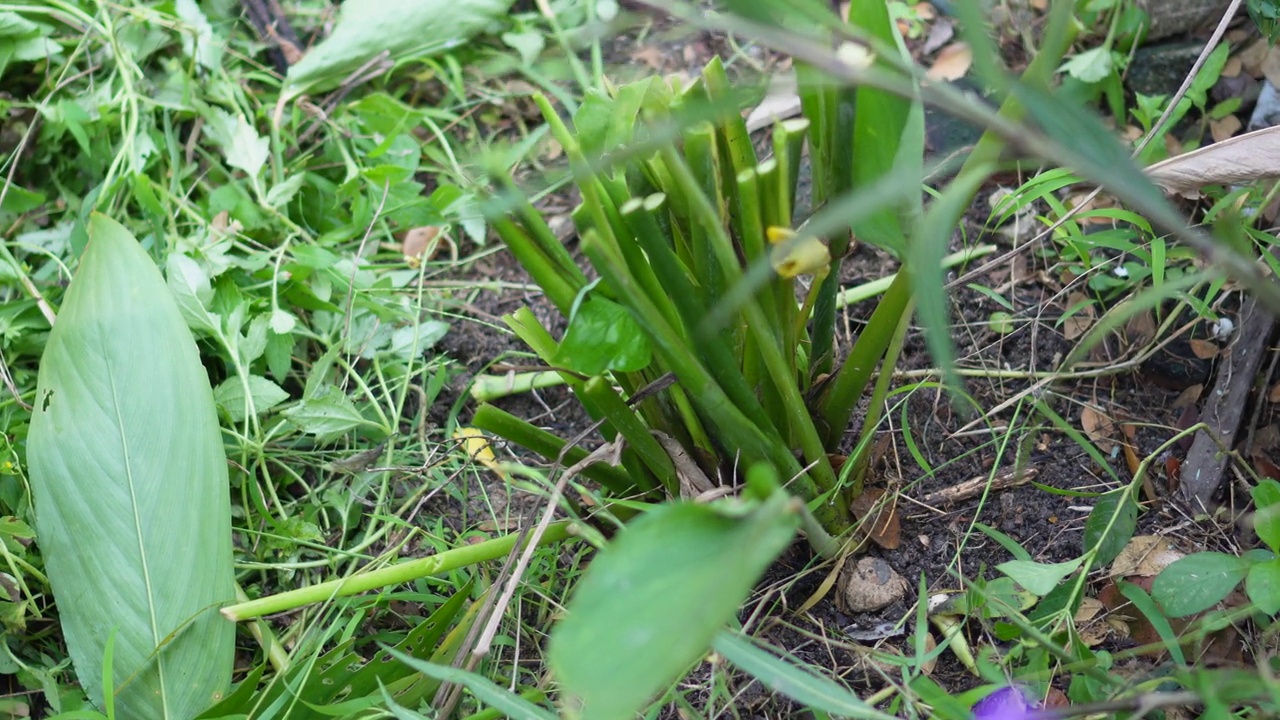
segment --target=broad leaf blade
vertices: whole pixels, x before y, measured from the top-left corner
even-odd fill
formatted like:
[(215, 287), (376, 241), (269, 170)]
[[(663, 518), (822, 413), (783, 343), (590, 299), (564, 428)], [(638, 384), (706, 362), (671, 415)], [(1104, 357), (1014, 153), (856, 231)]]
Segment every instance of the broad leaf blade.
[(285, 89), (287, 97), (295, 97), (306, 92), (317, 92), (337, 86), (350, 74), (385, 52), (396, 62), (416, 57), (427, 57), (464, 43), (506, 12), (512, 0), (376, 0), (342, 8), (331, 36), (309, 50), (302, 60), (290, 68)]
[(124, 227), (97, 213), (89, 220), (89, 243), (43, 354), (27, 454), (37, 513), (37, 533), (77, 676), (95, 702), (103, 703), (102, 670), (106, 639), (115, 631), (113, 670), (117, 716), (131, 718), (191, 718), (218, 698), (229, 686), (234, 648), (234, 626), (217, 615), (217, 605), (234, 598), (227, 469), (210, 386), (191, 335), (157, 267)]
[(729, 621), (763, 571), (790, 542), (799, 521), (789, 499), (781, 493), (742, 517), (730, 517), (707, 505), (684, 503), (658, 508), (635, 522), (605, 549), (593, 563), (570, 602), (568, 616), (553, 630), (548, 663), (561, 681), (567, 704), (579, 703), (580, 717), (593, 719), (632, 718), (652, 696), (674, 681), (706, 652), (720, 628)]

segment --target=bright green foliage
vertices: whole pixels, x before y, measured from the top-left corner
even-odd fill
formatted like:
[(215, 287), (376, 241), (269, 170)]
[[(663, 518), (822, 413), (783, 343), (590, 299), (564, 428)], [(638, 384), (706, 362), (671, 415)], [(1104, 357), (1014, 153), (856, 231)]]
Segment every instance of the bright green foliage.
[(1206, 610), (1221, 601), (1244, 579), (1247, 596), (1265, 613), (1274, 615), (1280, 611), (1280, 561), (1275, 557), (1280, 550), (1280, 481), (1265, 479), (1251, 490), (1256, 509), (1253, 517), (1255, 532), (1268, 549), (1251, 550), (1238, 557), (1217, 552), (1202, 552), (1186, 556), (1169, 565), (1156, 579), (1152, 587), (1152, 595), (1170, 616), (1181, 617)]
[(1201, 552), (1179, 559), (1165, 568), (1152, 584), (1152, 595), (1170, 616), (1181, 617), (1206, 610), (1224, 598), (1249, 573), (1250, 563), (1246, 559), (1217, 552)]
[(468, 40), (506, 12), (513, 0), (370, 0), (351, 7), (344, 7), (331, 34), (289, 70), (285, 92), (286, 96), (294, 97), (303, 93), (322, 91), (339, 85), (345, 78), (386, 51), (393, 62), (409, 57), (419, 58), (444, 51)]
[[(97, 213), (89, 220), (89, 242), (44, 351), (27, 454), (37, 514), (37, 535), (58, 606), (60, 619), (79, 679), (96, 703), (112, 693), (120, 716), (143, 720), (192, 718), (227, 690), (231, 673), (234, 627), (217, 614), (218, 605), (234, 599), (231, 559), (231, 522), (227, 467), (211, 389), (193, 339), (156, 266), (124, 227)], [(103, 661), (107, 640), (114, 636), (113, 687), (103, 688)]]
[(680, 503), (659, 507), (631, 524), (626, 531), (600, 553), (569, 603), (567, 616), (555, 629), (547, 658), (567, 697), (561, 698), (571, 713), (589, 720), (630, 719), (657, 693), (681, 676), (703, 654), (721, 627), (730, 620), (758, 577), (793, 537), (800, 519), (792, 502), (779, 492), (763, 503), (729, 512), (707, 505)]

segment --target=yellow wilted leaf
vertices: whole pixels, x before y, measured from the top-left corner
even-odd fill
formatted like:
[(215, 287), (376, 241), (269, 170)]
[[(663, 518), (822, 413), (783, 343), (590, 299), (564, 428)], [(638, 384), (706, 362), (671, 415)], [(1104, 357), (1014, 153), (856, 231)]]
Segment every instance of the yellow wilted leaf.
[(774, 246), (770, 258), (771, 264), (780, 277), (790, 279), (803, 274), (824, 274), (831, 261), (830, 253), (826, 245), (816, 238), (809, 238), (797, 245), (787, 243), (794, 237), (794, 232), (786, 228), (770, 227), (767, 231), (767, 237)]
[(461, 440), (468, 456), (496, 474), (502, 479), (506, 480), (506, 474), (497, 461), (488, 440), (479, 428), (465, 427), (458, 427), (453, 434), (454, 439)]

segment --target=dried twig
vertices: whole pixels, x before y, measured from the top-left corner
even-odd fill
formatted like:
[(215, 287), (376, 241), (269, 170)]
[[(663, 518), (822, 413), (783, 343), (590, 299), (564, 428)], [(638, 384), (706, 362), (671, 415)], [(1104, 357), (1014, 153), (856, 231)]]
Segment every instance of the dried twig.
[(1012, 488), (1026, 483), (1038, 476), (1038, 470), (1029, 467), (1020, 469), (1012, 466), (1000, 471), (995, 476), (982, 475), (919, 498), (917, 502), (930, 506), (949, 506), (980, 495), (989, 487), (992, 492)]

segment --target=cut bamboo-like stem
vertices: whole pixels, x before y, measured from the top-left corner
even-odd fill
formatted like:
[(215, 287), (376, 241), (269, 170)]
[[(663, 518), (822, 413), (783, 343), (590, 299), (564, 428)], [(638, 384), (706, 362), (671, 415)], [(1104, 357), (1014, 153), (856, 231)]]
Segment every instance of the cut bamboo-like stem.
[[(403, 562), (349, 577), (289, 591), (229, 606), (221, 610), (222, 615), (233, 623), (296, 609), (305, 606), (408, 582), (483, 562), (507, 557), (519, 538), (521, 533), (514, 533), (496, 539), (456, 548), (428, 557)], [(559, 542), (573, 535), (573, 520), (550, 525), (537, 543), (541, 546)]]

